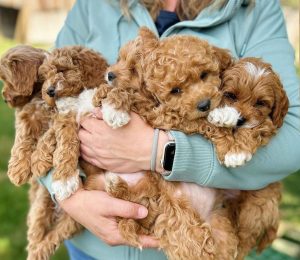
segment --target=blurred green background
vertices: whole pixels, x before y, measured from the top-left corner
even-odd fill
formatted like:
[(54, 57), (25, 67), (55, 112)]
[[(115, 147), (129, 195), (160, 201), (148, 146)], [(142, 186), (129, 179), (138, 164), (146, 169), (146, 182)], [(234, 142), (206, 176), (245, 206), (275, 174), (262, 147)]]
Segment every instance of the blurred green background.
[[(27, 195), (28, 187), (25, 186), (17, 188), (12, 185), (6, 176), (7, 164), (14, 137), (14, 111), (8, 108), (4, 102), (0, 99), (0, 259), (7, 260), (19, 260), (26, 259), (26, 216), (28, 208)], [(274, 254), (279, 251), (292, 256), (296, 259), (300, 259), (300, 200), (300, 171), (286, 178), (283, 182), (284, 186), (283, 198), (281, 207), (282, 217), (282, 222), (280, 232), (280, 238), (274, 244), (273, 249), (268, 251), (268, 254), (263, 254), (260, 259), (288, 259), (287, 255), (281, 255), (281, 258), (275, 258)], [(0, 35), (0, 55), (10, 48), (19, 42)], [(61, 247), (52, 260), (61, 260), (68, 259), (65, 248)], [(282, 1), (285, 6), (289, 6), (291, 10), (299, 8), (299, 2), (295, 0)], [(52, 44), (33, 44), (34, 46), (48, 49)], [(299, 37), (298, 40), (298, 46), (295, 47), (299, 56)], [(299, 16), (298, 19), (298, 24), (293, 24), (299, 28)], [(2, 83), (0, 80), (0, 91), (2, 87)], [(299, 75), (299, 66), (297, 66), (298, 73)]]

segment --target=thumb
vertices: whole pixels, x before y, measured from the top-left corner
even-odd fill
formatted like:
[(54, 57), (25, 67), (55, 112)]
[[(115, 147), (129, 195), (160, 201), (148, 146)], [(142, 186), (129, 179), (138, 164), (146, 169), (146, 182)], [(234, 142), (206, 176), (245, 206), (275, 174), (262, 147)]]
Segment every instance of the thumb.
[(114, 217), (116, 216), (126, 218), (141, 219), (145, 218), (148, 214), (148, 212), (147, 208), (139, 204), (119, 199), (114, 198), (114, 202), (110, 205), (109, 215)]

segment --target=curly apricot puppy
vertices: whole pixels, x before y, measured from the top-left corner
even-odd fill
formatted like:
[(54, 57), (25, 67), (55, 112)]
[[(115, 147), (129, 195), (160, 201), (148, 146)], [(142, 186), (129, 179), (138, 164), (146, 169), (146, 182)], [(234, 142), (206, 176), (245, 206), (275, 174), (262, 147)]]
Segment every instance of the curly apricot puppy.
[(48, 124), (51, 116), (52, 110), (42, 99), (40, 90), (43, 82), (38, 76), (38, 70), (47, 54), (46, 50), (38, 49), (26, 45), (21, 45), (11, 49), (4, 54), (0, 61), (0, 77), (4, 82), (4, 86), (2, 92), (3, 97), (5, 101), (10, 107), (15, 108), (16, 112), (15, 116), (16, 118), (15, 127), (16, 131), (14, 144), (11, 151), (11, 157), (9, 161), (7, 174), (11, 181), (16, 185), (21, 185), (27, 182), (32, 175), (30, 166), (31, 156), (39, 138), (49, 128)]
[[(236, 141), (231, 127), (223, 128), (209, 123), (206, 118), (210, 111), (219, 106), (222, 98), (221, 73), (226, 74), (234, 63), (229, 54), (224, 50), (216, 48), (197, 38), (188, 36), (175, 36), (159, 41), (153, 33), (146, 29), (141, 29), (139, 37), (121, 49), (118, 62), (109, 68), (106, 77), (108, 84), (100, 86), (94, 98), (95, 105), (102, 105), (103, 118), (112, 127), (120, 127), (130, 120), (128, 113), (130, 109), (138, 113), (153, 127), (167, 130), (174, 129), (189, 133), (201, 133), (215, 144), (217, 152), (234, 147)], [(152, 234), (159, 239), (162, 248), (170, 259), (233, 259), (238, 255), (239, 259), (257, 245), (259, 249), (263, 249), (275, 238), (278, 225), (278, 206), (280, 198), (280, 185), (273, 184), (259, 191), (232, 191), (204, 188), (194, 184), (166, 182), (158, 175), (151, 173), (140, 174), (140, 182), (128, 184), (124, 176), (111, 173), (106, 173), (106, 190), (113, 196), (143, 204), (148, 207), (149, 213), (147, 218), (139, 221), (120, 219), (119, 226), (123, 236), (135, 246), (140, 246), (137, 234)], [(261, 219), (254, 218), (250, 220), (244, 216), (246, 212), (255, 214), (261, 210)], [(267, 129), (269, 137), (275, 133)], [(278, 116), (283, 119), (285, 112)]]
[[(102, 105), (103, 118), (111, 127), (119, 127), (127, 123), (131, 119), (127, 116), (130, 109), (140, 114), (151, 126), (165, 130), (178, 129), (190, 134), (203, 132), (207, 129), (217, 133), (218, 128), (208, 124), (206, 118), (210, 110), (215, 108), (219, 105), (222, 96), (219, 90), (221, 83), (220, 73), (232, 63), (231, 55), (227, 51), (211, 46), (207, 42), (193, 36), (174, 36), (159, 41), (155, 35), (144, 27), (140, 32), (139, 37), (121, 49), (118, 62), (107, 70), (106, 76), (108, 83), (99, 87), (94, 98), (94, 105)], [(159, 239), (161, 247), (170, 259), (232, 259), (237, 253), (238, 240), (227, 209), (222, 207), (226, 199), (214, 189), (204, 188), (192, 183), (183, 183), (167, 182), (158, 174), (147, 172), (138, 174), (140, 179), (136, 184), (127, 184), (126, 177), (112, 173), (106, 173), (106, 186), (107, 192), (116, 197), (143, 204), (148, 208), (149, 215), (143, 220), (135, 220), (119, 219), (119, 227), (122, 234), (133, 246), (140, 246), (138, 239), (138, 234), (151, 234)]]
[[(81, 115), (91, 112), (93, 108), (92, 99), (95, 87), (104, 82), (104, 73), (108, 65), (103, 57), (98, 53), (90, 49), (78, 46), (54, 49), (44, 61), (39, 70), (39, 74), (44, 81), (42, 88), (42, 95), (47, 104), (55, 109), (55, 113), (52, 117), (51, 121), (51, 125), (47, 132), (40, 138), (37, 147), (32, 156), (32, 172), (35, 177), (44, 176), (51, 168), (55, 168), (52, 176), (53, 182), (52, 188), (56, 199), (62, 200), (68, 197), (78, 189), (80, 184), (79, 177), (78, 163), (79, 153), (79, 140), (77, 134), (79, 127), (79, 120)], [(47, 190), (42, 186), (38, 188), (36, 198), (33, 202), (29, 213), (28, 248), (28, 260), (47, 259), (51, 256), (62, 242), (82, 230), (82, 227), (61, 210), (58, 212), (54, 209), (52, 201)], [(94, 174), (99, 173), (99, 170), (86, 163), (82, 165)]]
[[(208, 120), (212, 123), (219, 127), (227, 128), (226, 133), (230, 129), (235, 140), (234, 146), (223, 148), (225, 166), (235, 167), (243, 164), (251, 158), (258, 148), (268, 143), (271, 138), (282, 125), (284, 117), (287, 113), (289, 104), (287, 96), (277, 74), (272, 70), (271, 65), (257, 58), (244, 58), (235, 62), (234, 65), (225, 71), (222, 76), (223, 82), (221, 89), (223, 96), (220, 106), (209, 113)], [(257, 239), (261, 239), (258, 247), (259, 251), (266, 247), (269, 243), (275, 239), (279, 221), (279, 213), (278, 208), (281, 196), (280, 183), (274, 183), (263, 189), (258, 191), (243, 191), (237, 203), (238, 207), (237, 212), (240, 212), (237, 216), (239, 225), (238, 233), (239, 239), (239, 254), (237, 259), (243, 259), (247, 254), (257, 243)]]

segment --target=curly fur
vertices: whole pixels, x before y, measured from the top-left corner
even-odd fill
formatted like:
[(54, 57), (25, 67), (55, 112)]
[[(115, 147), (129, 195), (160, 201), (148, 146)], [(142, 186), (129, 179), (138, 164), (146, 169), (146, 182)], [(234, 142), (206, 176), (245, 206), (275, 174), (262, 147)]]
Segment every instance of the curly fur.
[[(54, 168), (52, 185), (56, 198), (61, 200), (67, 198), (79, 188), (80, 184), (78, 171), (79, 145), (80, 144), (77, 133), (79, 128), (78, 121), (81, 115), (91, 111), (92, 106), (84, 107), (82, 103), (86, 97), (93, 94), (93, 88), (104, 82), (104, 73), (108, 65), (102, 56), (98, 53), (87, 48), (76, 46), (54, 49), (47, 57), (39, 69), (39, 75), (43, 79), (44, 83), (41, 90), (43, 99), (50, 106), (54, 107), (55, 112), (51, 120), (51, 126), (48, 130), (40, 139), (31, 159), (31, 166), (33, 175), (37, 177), (43, 176), (52, 168)], [(31, 207), (29, 215), (30, 222), (28, 233), (28, 260), (47, 259), (51, 256), (62, 242), (82, 230), (81, 226), (65, 213), (61, 209), (58, 213), (54, 210), (52, 200), (47, 191), (44, 187), (40, 187), (36, 193), (36, 198)], [(94, 168), (86, 163), (82, 163), (85, 167)], [(85, 98), (80, 98), (83, 93)], [(97, 173), (94, 169), (92, 173)]]
[[(94, 105), (109, 104), (116, 110), (129, 113), (129, 109), (135, 111), (153, 127), (166, 130), (175, 129), (190, 134), (199, 133), (214, 142), (220, 160), (223, 160), (227, 152), (239, 142), (247, 146), (247, 142), (236, 134), (241, 128), (237, 130), (230, 127), (220, 127), (209, 123), (206, 118), (210, 111), (219, 108), (226, 98), (222, 90), (226, 83), (226, 74), (242, 82), (248, 76), (244, 74), (234, 75), (229, 71), (240, 63), (234, 62), (227, 51), (214, 47), (196, 37), (186, 36), (173, 36), (159, 41), (153, 33), (144, 27), (140, 32), (139, 37), (121, 49), (118, 62), (107, 70), (108, 84), (101, 85), (94, 98)], [(106, 191), (116, 197), (140, 203), (148, 207), (149, 215), (141, 221), (119, 219), (119, 227), (124, 238), (135, 246), (141, 246), (138, 240), (138, 234), (150, 234), (158, 237), (161, 247), (171, 259), (242, 259), (249, 250), (257, 246), (261, 250), (274, 239), (278, 225), (278, 205), (280, 198), (280, 186), (274, 183), (259, 191), (229, 191), (203, 188), (199, 186), (192, 188), (192, 184), (171, 182), (167, 182), (160, 176), (153, 173), (145, 173), (144, 178), (134, 185), (130, 185), (119, 175), (106, 173)], [(256, 144), (255, 150), (251, 150), (252, 154), (260, 145), (265, 145), (278, 127), (286, 112), (284, 109), (278, 118), (274, 115), (277, 107), (272, 105), (270, 111), (260, 116), (267, 122), (271, 121), (273, 126), (264, 127), (264, 131), (257, 132), (256, 138), (265, 140)], [(287, 103), (281, 84), (279, 88), (274, 88), (274, 96), (282, 94), (280, 102)], [(211, 192), (204, 200), (201, 196), (193, 195), (198, 193), (205, 197), (203, 190)], [(267, 88), (274, 78), (266, 83), (262, 82), (261, 87)], [(222, 79), (225, 83), (221, 85), (221, 73), (225, 73)], [(209, 199), (212, 203), (205, 205), (205, 199)], [(204, 204), (203, 208), (198, 206)], [(256, 218), (251, 214), (256, 214)]]
[(4, 81), (4, 86), (2, 90), (2, 95), (6, 103), (16, 111), (15, 115), (16, 119), (15, 124), (15, 139), (14, 144), (11, 150), (11, 155), (8, 166), (8, 176), (14, 185), (20, 185), (28, 182), (31, 177), (30, 164), (31, 156), (41, 135), (49, 128), (48, 124), (52, 111), (50, 107), (45, 104), (41, 97), (41, 88), (42, 82), (38, 75), (38, 70), (46, 56), (47, 52), (43, 50), (30, 47), (30, 46), (21, 45), (11, 49), (4, 54), (0, 61), (0, 78)]

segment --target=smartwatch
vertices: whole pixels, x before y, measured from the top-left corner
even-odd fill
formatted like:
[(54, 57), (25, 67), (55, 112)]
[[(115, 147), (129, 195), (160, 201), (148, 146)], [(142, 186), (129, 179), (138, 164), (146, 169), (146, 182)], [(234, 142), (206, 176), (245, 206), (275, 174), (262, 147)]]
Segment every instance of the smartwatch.
[(176, 146), (175, 141), (169, 141), (169, 142), (165, 144), (162, 157), (161, 160), (161, 165), (164, 170), (163, 176), (164, 175), (168, 175), (172, 170), (175, 154)]

